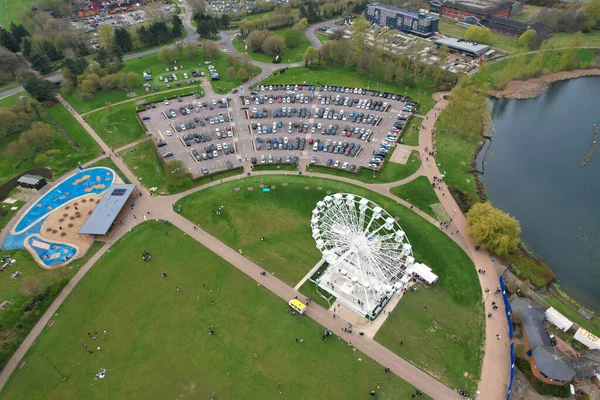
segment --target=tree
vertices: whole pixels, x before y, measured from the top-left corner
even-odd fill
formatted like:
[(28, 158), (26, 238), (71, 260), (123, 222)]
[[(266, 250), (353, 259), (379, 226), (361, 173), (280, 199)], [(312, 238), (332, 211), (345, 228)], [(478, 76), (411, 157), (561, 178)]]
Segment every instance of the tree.
[(171, 29), (172, 37), (177, 38), (182, 36), (184, 29), (183, 23), (179, 16), (175, 14), (176, 15), (173, 15), (171, 20), (172, 26), (172, 31)]
[(471, 25), (464, 34), (464, 38), (467, 40), (476, 42), (484, 44), (489, 44), (491, 40), (492, 36), (490, 29), (486, 28), (479, 27), (475, 25)]
[(84, 92), (92, 94), (96, 92), (97, 88), (93, 81), (88, 79), (86, 79), (81, 82), (79, 86), (80, 90)]
[(127, 73), (127, 77), (126, 84), (129, 91), (132, 91), (142, 86), (142, 79), (139, 75), (134, 72)]
[(250, 33), (246, 39), (246, 43), (252, 52), (261, 52), (264, 41), (271, 35), (274, 34), (270, 31), (266, 30), (255, 30)]
[(219, 25), (221, 29), (227, 29), (229, 26), (231, 21), (230, 17), (226, 14), (223, 14), (221, 17)]
[(30, 122), (8, 109), (0, 109), (0, 121), (2, 121), (2, 124), (0, 124), (0, 139), (13, 135), (23, 130), (26, 125)]
[(38, 71), (43, 75), (44, 75), (52, 71), (52, 65), (49, 59), (45, 53), (36, 51), (30, 55), (30, 61), (33, 68)]
[(99, 87), (103, 90), (108, 91), (113, 90), (117, 88), (117, 80), (115, 75), (113, 74), (109, 74), (102, 77), (99, 82)]
[(10, 31), (18, 45), (19, 44), (20, 44), (23, 38), (30, 35), (26, 28), (22, 25), (20, 24), (18, 25), (14, 24), (11, 20), (10, 27)]
[(284, 35), (285, 43), (288, 48), (295, 48), (299, 46), (301, 42), (301, 37), (299, 33), (297, 31), (293, 30), (289, 30), (284, 33)]
[(56, 83), (42, 79), (37, 77), (31, 73), (25, 73), (22, 79), (22, 84), (25, 89), (31, 96), (39, 101), (46, 101), (55, 99), (56, 87)]
[(540, 43), (537, 32), (533, 29), (528, 29), (519, 37), (518, 42), (521, 47), (528, 50), (533, 50), (538, 48)]
[(303, 1), (299, 9), (300, 13), (300, 18), (307, 18), (308, 24), (312, 24), (319, 21), (320, 17), (319, 6), (315, 0), (303, 0)]
[(133, 42), (131, 35), (127, 29), (123, 28), (117, 28), (114, 33), (115, 33), (115, 44), (121, 48), (123, 52), (127, 52), (131, 51), (134, 47)]
[(238, 76), (242, 82), (246, 82), (249, 78), (249, 74), (247, 70), (245, 68), (241, 67), (238, 71)]
[(27, 38), (26, 38), (24, 39), (23, 40), (23, 46), (22, 51), (23, 55), (27, 58), (29, 58), (32, 52), (32, 47), (31, 40)]
[(51, 126), (41, 122), (34, 122), (29, 130), (24, 132), (20, 135), (19, 142), (20, 145), (31, 152), (38, 153), (44, 152), (52, 147), (54, 140), (54, 133)]
[(166, 164), (165, 169), (165, 173), (167, 180), (167, 185), (171, 188), (179, 188), (184, 187), (192, 180), (192, 175), (188, 171), (187, 166), (183, 162), (179, 160), (175, 160)]
[(4, 47), (0, 47), (0, 71), (9, 71), (14, 79), (17, 71), (21, 66), (21, 62), (18, 56), (10, 51)]
[(600, 20), (600, 0), (590, 0), (585, 3), (584, 14), (587, 19), (586, 24), (589, 30), (595, 29), (599, 26)]
[[(25, 276), (21, 284), (21, 290), (27, 295), (31, 296), (35, 296), (40, 294), (44, 291), (44, 286), (40, 279), (33, 276)], [(40, 154), (36, 160), (36, 164), (38, 166), (37, 161), (40, 156), (44, 156), (47, 162), (48, 157), (44, 154)], [(44, 165), (43, 163), (38, 165)]]
[(198, 57), (198, 46), (197, 42), (189, 42), (185, 43), (185, 52), (188, 58), (194, 58)]
[(103, 46), (102, 48), (98, 49), (94, 57), (94, 59), (103, 69), (109, 62), (109, 57), (110, 57), (108, 53)]
[(275, 34), (272, 34), (264, 40), (262, 47), (262, 51), (267, 54), (273, 56), (280, 55), (286, 48), (285, 39)]
[(362, 16), (358, 16), (354, 21), (351, 27), (352, 39), (355, 55), (360, 54), (365, 45), (367, 35), (367, 31), (370, 25), (368, 21)]
[(169, 47), (165, 46), (160, 49), (160, 50), (158, 58), (162, 63), (171, 65), (172, 64), (176, 61), (177, 57), (176, 51)]
[(62, 58), (62, 55), (54, 45), (53, 43), (48, 40), (44, 40), (40, 45), (39, 47), (39, 51), (40, 51), (47, 55), (50, 60), (52, 61), (56, 61)]
[(310, 68), (308, 67), (313, 67), (317, 66), (319, 61), (320, 55), (319, 50), (314, 47), (310, 46), (306, 49), (306, 50), (304, 54), (304, 59), (305, 67)]
[(115, 33), (112, 25), (108, 24), (102, 24), (98, 29), (98, 33), (100, 44), (106, 49), (111, 49), (115, 43)]
[(474, 204), (467, 214), (467, 222), (468, 234), (474, 239), (476, 243), (481, 244), (489, 250), (501, 256), (507, 255), (518, 249), (519, 237), (521, 230), (519, 222), (508, 214), (494, 207), (488, 202)]
[(9, 50), (14, 53), (17, 53), (20, 49), (19, 44), (15, 39), (11, 33), (2, 27), (0, 25), (0, 45), (4, 46), (5, 47)]
[(39, 166), (37, 167), (42, 167), (47, 165), (49, 158), (45, 153), (40, 153), (42, 154), (38, 154), (34, 160), (34, 165)]
[(345, 32), (344, 30), (340, 28), (337, 28), (333, 30), (332, 37), (331, 35), (332, 40), (341, 40), (344, 38)]
[(231, 66), (226, 69), (226, 77), (229, 81), (233, 81), (235, 78), (235, 71), (233, 67)]
[(63, 61), (63, 66), (69, 68), (73, 75), (77, 76), (82, 74), (88, 65), (88, 60), (84, 57), (78, 57), (76, 58), (65, 58)]
[(216, 42), (208, 40), (206, 40), (202, 42), (202, 43), (206, 56), (211, 59), (216, 57), (220, 54), (220, 50), (219, 46)]

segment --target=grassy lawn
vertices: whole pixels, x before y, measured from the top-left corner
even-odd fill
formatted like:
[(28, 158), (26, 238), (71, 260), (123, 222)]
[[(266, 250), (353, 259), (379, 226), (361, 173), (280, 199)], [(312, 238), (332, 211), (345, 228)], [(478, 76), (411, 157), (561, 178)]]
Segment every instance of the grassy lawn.
[(544, 299), (549, 303), (558, 311), (566, 317), (572, 321), (576, 323), (596, 336), (600, 337), (600, 328), (596, 324), (598, 323), (598, 319), (599, 318), (595, 317), (591, 320), (596, 322), (594, 323), (587, 320), (582, 317), (575, 311), (561, 302), (560, 300), (553, 296), (548, 296)]
[[(8, 223), (12, 218), (21, 208), (26, 202), (19, 200), (12, 204), (9, 204), (4, 202), (0, 202), (0, 208), (8, 213), (4, 216), (0, 215), (0, 232), (5, 228)], [(13, 188), (6, 198), (11, 198), (21, 190), (18, 186)], [(18, 208), (15, 210), (11, 210), (11, 208)]]
[[(66, 283), (103, 244), (96, 241), (82, 260), (75, 261), (65, 267), (50, 271), (41, 269), (26, 250), (15, 250), (5, 251), (0, 249), (0, 258), (8, 255), (17, 260), (11, 267), (0, 275), (0, 293), (2, 294), (0, 302), (8, 300), (12, 303), (8, 308), (0, 313), (0, 333), (3, 338), (3, 345), (0, 349), (0, 368), (1, 370), (28, 333), (58, 294), (60, 290)], [(40, 297), (35, 301), (33, 296), (24, 292), (22, 287), (24, 280), (31, 280), (39, 287)], [(29, 301), (33, 306), (31, 310), (23, 312), (19, 309)], [(12, 279), (11, 274), (15, 271), (19, 271), (23, 274), (17, 279)]]
[[(46, 109), (48, 116), (44, 118), (44, 122), (52, 126), (55, 133), (52, 149), (60, 151), (55, 155), (49, 156), (49, 160), (46, 166), (51, 168), (54, 176), (59, 177), (66, 172), (75, 168), (81, 163), (83, 163), (99, 155), (100, 149), (93, 140), (69, 112), (60, 103)], [(12, 177), (18, 173), (35, 167), (34, 162), (35, 154), (16, 163), (7, 157), (0, 157), (0, 183), (5, 181)], [(4, 150), (9, 142), (18, 138), (18, 134), (8, 139), (0, 140), (0, 155)]]
[(297, 166), (288, 164), (287, 165), (283, 164), (284, 165), (263, 164), (256, 164), (258, 165), (254, 165), (252, 170), (255, 171), (279, 170), (291, 171), (295, 171), (297, 170)]
[[(303, 56), (306, 49), (310, 46), (310, 42), (307, 37), (303, 33), (299, 46), (292, 48), (287, 48), (281, 55), (281, 63), (291, 63), (303, 61)], [(260, 62), (271, 63), (274, 57), (263, 53), (250, 51), (249, 49), (248, 54), (252, 59)], [(238, 37), (233, 40), (234, 47), (241, 53), (245, 53), (244, 45)], [(273, 32), (282, 37), (288, 32), (294, 30), (291, 28), (286, 28), (284, 29), (274, 30)]]
[(527, 22), (531, 21), (533, 17), (539, 13), (539, 11), (544, 7), (527, 4), (526, 3), (521, 13), (517, 16), (511, 19), (522, 22)]
[(417, 86), (413, 88), (398, 84), (381, 82), (377, 86), (378, 80), (372, 79), (366, 74), (359, 74), (351, 70), (344, 68), (330, 68), (317, 70), (309, 69), (302, 67), (288, 68), (286, 73), (282, 74), (273, 75), (261, 82), (261, 85), (282, 84), (305, 84), (303, 83), (335, 85), (383, 91), (410, 96), (411, 100), (414, 101), (420, 97), (419, 113), (425, 114), (433, 105), (434, 101), (432, 97), (433, 91), (427, 88), (433, 83), (431, 81), (420, 77), (416, 78)]
[[(547, 45), (554, 48), (559, 48), (568, 47), (572, 35), (568, 33), (553, 33), (546, 42)], [(600, 31), (592, 31), (584, 34), (583, 46), (600, 46)]]
[[(25, 358), (26, 366), (14, 372), (3, 391), (3, 399), (50, 399), (83, 398), (88, 399), (209, 398), (213, 392), (220, 399), (253, 399), (276, 398), (317, 399), (354, 398), (357, 392), (366, 394), (382, 382), (378, 395), (380, 399), (407, 398), (416, 390), (394, 375), (388, 380), (383, 367), (359, 352), (354, 352), (340, 339), (320, 340), (324, 328), (305, 317), (299, 323), (286, 312), (287, 304), (207, 249), (173, 227), (161, 222), (143, 224), (113, 246), (75, 289), (60, 309), (52, 327), (45, 329)], [(141, 249), (150, 249), (152, 261), (144, 264), (140, 256)], [(95, 349), (101, 346), (92, 356), (82, 349), (82, 342)], [(106, 379), (95, 381), (93, 376), (106, 367)], [(88, 337), (87, 332), (98, 332), (101, 338), (94, 340)], [(210, 336), (206, 330), (213, 325), (215, 334)], [(334, 374), (323, 375), (315, 371), (334, 371)], [(297, 344), (294, 338), (302, 338), (305, 342)], [(169, 277), (160, 278), (163, 271)]]
[[(430, 315), (423, 313), (423, 306), (419, 304), (414, 311), (412, 302), (400, 308), (398, 314), (383, 330), (378, 340), (387, 347), (410, 356), (409, 360), (428, 372), (437, 376), (452, 387), (466, 387), (471, 390), (479, 376), (483, 335), (483, 319), (478, 279), (471, 260), (456, 244), (436, 227), (393, 200), (357, 186), (331, 180), (312, 177), (273, 175), (247, 178), (239, 182), (229, 182), (192, 194), (179, 201), (184, 216), (235, 249), (242, 249), (244, 255), (289, 284), (294, 286), (321, 258), (320, 252), (316, 249), (310, 228), (310, 216), (315, 204), (325, 196), (326, 190), (348, 192), (367, 197), (385, 209), (393, 216), (397, 216), (413, 247), (415, 258), (431, 267), (440, 278), (430, 298), (425, 294), (429, 305), (436, 304), (434, 308), (435, 316), (442, 308), (446, 315), (460, 317), (461, 324), (450, 318), (436, 319), (434, 327)], [(426, 349), (420, 336), (434, 334), (433, 327), (437, 332), (435, 348)], [(277, 187), (268, 194), (258, 190), (261, 182)], [(448, 359), (465, 360), (464, 364), (446, 365)], [(220, 217), (210, 211), (223, 205)], [(403, 349), (397, 350), (397, 340), (404, 340)], [(317, 297), (304, 286), (306, 296)], [(467, 370), (471, 375), (468, 379), (461, 376)], [(397, 334), (401, 324), (403, 336)], [(239, 191), (233, 190), (237, 184), (241, 187)], [(426, 325), (431, 332), (421, 330)], [(248, 191), (247, 186), (253, 186), (254, 190)], [(460, 366), (462, 373), (455, 373)], [(288, 186), (281, 186), (286, 181)]]
[(89, 168), (102, 166), (111, 168), (112, 169), (116, 172), (123, 181), (125, 183), (131, 183), (128, 178), (127, 178), (113, 161), (110, 157), (106, 157), (94, 163), (87, 168)]
[(419, 131), (423, 121), (422, 117), (412, 115), (409, 122), (404, 129), (402, 139), (403, 139), (402, 143), (406, 145), (414, 146), (418, 146), (419, 142)]
[(419, 287), (416, 292), (407, 292), (400, 301), (395, 309), (377, 333), (375, 339), (399, 355), (453, 388), (466, 388), (471, 394), (476, 392), (483, 355), (483, 339), (484, 335), (483, 308), (480, 303), (467, 306), (459, 306), (454, 303), (449, 295), (441, 286), (441, 279), (440, 285), (431, 288)]
[(318, 38), (321, 43), (325, 43), (327, 42), (332, 38), (327, 34), (317, 32), (315, 32), (315, 36)]
[(168, 194), (167, 182), (163, 165), (156, 152), (154, 143), (149, 139), (139, 144), (126, 150), (121, 151), (118, 155), (146, 188), (157, 187), (156, 193), (161, 194)]
[(27, 92), (22, 92), (7, 97), (2, 99), (0, 99), (0, 108), (9, 108), (18, 103), (19, 100), (21, 96), (27, 96)]
[(440, 172), (444, 174), (445, 183), (450, 186), (453, 186), (474, 197), (472, 199), (478, 199), (476, 182), (474, 176), (469, 172), (471, 169), (471, 161), (475, 155), (478, 143), (470, 141), (453, 134), (444, 133), (445, 125), (443, 119), (438, 119), (436, 123), (435, 132), (435, 145), (438, 153), (436, 159)]
[[(365, 168), (360, 167), (358, 173), (353, 173), (342, 169), (317, 166), (309, 166), (308, 169), (313, 172), (326, 173), (331, 175), (347, 177), (353, 179), (366, 183), (386, 183), (395, 182), (408, 177), (415, 173), (421, 167), (421, 161), (418, 151), (413, 151), (405, 165), (387, 161), (382, 170), (378, 172)], [(393, 148), (388, 158), (389, 159), (395, 148)]]
[(438, 198), (427, 177), (421, 176), (416, 179), (403, 185), (392, 188), (391, 192), (395, 195), (407, 201), (426, 213), (439, 221), (448, 221), (450, 219), (439, 202)]
[[(508, 53), (518, 53), (519, 47), (517, 39), (495, 33), (492, 33), (492, 39), (488, 46), (490, 46)], [(442, 18), (440, 18), (439, 25), (439, 31), (447, 35), (459, 38), (463, 38), (467, 28), (458, 24), (454, 21)]]
[[(310, 297), (314, 303), (316, 303), (327, 309), (330, 309), (330, 304), (324, 299), (320, 295), (317, 291), (315, 284), (307, 280), (298, 290), (307, 297)], [(332, 296), (331, 301), (331, 305), (333, 305), (336, 299), (335, 296)], [(327, 297), (331, 296), (326, 293), (321, 289), (318, 290)]]
[(85, 118), (88, 123), (102, 139), (106, 144), (113, 148), (121, 147), (144, 137), (145, 131), (136, 117), (135, 106), (134, 102), (128, 102), (113, 107), (113, 111), (111, 114), (106, 110), (102, 110), (86, 115)]
[(20, 23), (19, 15), (20, 13), (28, 10), (31, 6), (35, 4), (35, 0), (12, 0), (10, 1), (4, 1), (0, 2), (0, 25), (5, 29), (9, 30), (10, 24), (10, 20), (16, 23)]

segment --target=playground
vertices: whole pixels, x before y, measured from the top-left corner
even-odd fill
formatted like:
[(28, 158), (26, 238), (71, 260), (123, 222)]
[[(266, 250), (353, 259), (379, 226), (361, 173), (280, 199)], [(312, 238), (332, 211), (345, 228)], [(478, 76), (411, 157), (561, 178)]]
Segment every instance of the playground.
[(20, 249), (27, 249), (42, 268), (51, 269), (66, 265), (74, 259), (82, 257), (94, 241), (93, 237), (89, 235), (79, 235), (78, 231), (99, 202), (107, 188), (112, 184), (123, 182), (112, 169), (104, 167), (97, 167), (79, 171), (56, 185), (29, 207), (20, 217), (10, 231), (2, 245), (3, 250)]

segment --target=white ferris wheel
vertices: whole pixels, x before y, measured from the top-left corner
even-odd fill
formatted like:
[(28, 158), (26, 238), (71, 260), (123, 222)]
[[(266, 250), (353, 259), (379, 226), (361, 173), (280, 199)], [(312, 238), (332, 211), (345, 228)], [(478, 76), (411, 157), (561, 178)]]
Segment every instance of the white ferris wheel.
[(316, 247), (323, 253), (323, 259), (330, 265), (319, 279), (318, 285), (333, 294), (339, 299), (346, 300), (347, 305), (355, 311), (363, 315), (376, 316), (387, 299), (397, 290), (405, 289), (409, 283), (414, 262), (411, 246), (403, 230), (396, 220), (378, 205), (367, 199), (351, 194), (340, 193), (324, 198), (313, 211), (311, 223), (313, 237), (316, 242)]

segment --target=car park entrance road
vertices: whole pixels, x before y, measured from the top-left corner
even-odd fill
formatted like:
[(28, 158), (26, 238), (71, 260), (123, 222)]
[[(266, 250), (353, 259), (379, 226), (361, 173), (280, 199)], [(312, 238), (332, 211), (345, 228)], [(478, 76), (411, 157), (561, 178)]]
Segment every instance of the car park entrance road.
[(260, 86), (246, 94), (242, 91), (226, 95), (211, 95), (207, 97), (187, 96), (147, 105), (139, 114), (145, 129), (158, 147), (158, 152), (166, 161), (177, 160), (184, 162), (194, 177), (242, 166), (250, 173), (253, 164), (305, 164), (335, 168), (352, 171), (367, 167), (377, 169), (382, 166), (400, 134), (404, 122), (396, 111), (409, 107), (409, 100), (400, 95), (388, 94), (356, 88), (317, 86), (277, 85), (268, 87)]

